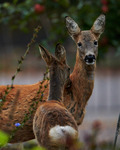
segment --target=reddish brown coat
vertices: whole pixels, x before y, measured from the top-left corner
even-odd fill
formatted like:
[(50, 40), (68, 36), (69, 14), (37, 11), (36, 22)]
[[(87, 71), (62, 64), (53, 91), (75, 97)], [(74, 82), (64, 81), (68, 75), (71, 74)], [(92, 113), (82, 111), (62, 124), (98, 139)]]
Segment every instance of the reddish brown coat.
[[(51, 140), (49, 134), (50, 129), (56, 126), (57, 125), (64, 126), (68, 126), (66, 125), (73, 127), (77, 132), (77, 125), (73, 117), (64, 106), (63, 104), (54, 100), (52, 102), (52, 100), (48, 102), (46, 102), (39, 107), (36, 112), (33, 123), (33, 128), (35, 135), (36, 139), (38, 140), (40, 144), (50, 150), (57, 150), (60, 145), (57, 143), (55, 143), (51, 142)], [(76, 140), (78, 135), (79, 134), (76, 134)]]
[[(84, 117), (85, 109), (87, 102), (92, 93), (94, 84), (94, 75), (95, 65), (91, 66), (93, 67), (88, 66), (87, 69), (84, 60), (80, 55), (79, 50), (77, 47), (76, 64), (72, 73), (70, 77), (70, 82), (69, 84), (65, 86), (64, 93), (63, 98), (64, 96), (63, 102), (65, 106), (73, 115), (78, 124), (81, 124)], [(40, 82), (37, 83), (32, 85), (14, 85), (14, 87), (8, 95), (5, 102), (3, 108), (1, 113), (0, 111), (0, 129), (11, 132), (15, 128), (14, 123), (18, 122), (21, 123), (21, 122), (24, 118), (25, 113), (29, 113), (28, 109), (29, 109), (38, 90)], [(34, 114), (34, 112), (32, 116), (27, 122), (26, 122), (23, 128), (19, 129), (16, 133), (14, 139), (10, 142), (20, 142), (30, 140), (34, 138), (34, 135), (32, 129), (32, 121)], [(98, 39), (104, 28), (105, 18), (102, 14), (95, 22), (92, 27), (91, 30), (85, 32), (92, 36), (92, 43), (93, 42)], [(76, 31), (71, 31), (71, 27), (69, 31), (69, 32), (74, 40), (75, 40), (76, 44), (81, 40), (85, 40), (86, 41), (85, 45), (87, 42), (85, 37), (81, 38), (82, 33), (78, 27)], [(16, 106), (16, 112), (11, 121), (9, 118), (9, 113), (11, 109), (11, 106), (18, 90), (20, 90), (20, 95), (17, 101)], [(6, 87), (7, 86), (0, 86), (0, 99), (2, 98), (1, 95), (5, 95), (4, 94)], [(45, 90), (43, 100), (48, 98), (49, 85)], [(68, 30), (70, 24), (68, 22)], [(91, 40), (91, 39), (87, 39), (88, 41)], [(75, 25), (75, 30), (76, 28), (76, 23)], [(39, 102), (38, 106), (41, 104)], [(95, 29), (99, 29), (98, 31)], [(75, 32), (77, 32), (76, 36)], [(7, 124), (10, 123), (10, 125)]]

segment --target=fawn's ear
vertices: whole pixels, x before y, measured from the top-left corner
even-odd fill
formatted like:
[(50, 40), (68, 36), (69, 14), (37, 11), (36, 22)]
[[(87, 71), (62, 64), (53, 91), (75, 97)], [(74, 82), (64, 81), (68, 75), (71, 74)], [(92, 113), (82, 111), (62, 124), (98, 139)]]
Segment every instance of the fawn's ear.
[(66, 22), (66, 26), (70, 35), (73, 36), (78, 35), (80, 33), (80, 29), (78, 25), (71, 17), (67, 16), (65, 18)]
[(91, 31), (95, 34), (98, 39), (102, 33), (103, 33), (105, 25), (105, 15), (101, 14), (95, 21), (91, 29)]
[(62, 63), (66, 63), (66, 51), (64, 47), (60, 44), (58, 44), (56, 45), (55, 54), (56, 58)]
[(49, 50), (45, 49), (42, 45), (39, 45), (39, 50), (42, 57), (47, 64), (48, 64), (49, 66), (52, 61), (52, 55), (47, 51)]

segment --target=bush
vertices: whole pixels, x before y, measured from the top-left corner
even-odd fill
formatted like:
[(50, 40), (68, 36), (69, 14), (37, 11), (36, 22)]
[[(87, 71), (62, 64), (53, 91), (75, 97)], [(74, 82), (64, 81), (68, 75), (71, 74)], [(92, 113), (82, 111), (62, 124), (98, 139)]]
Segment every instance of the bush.
[(120, 9), (120, 1), (118, 0), (102, 0), (98, 1), (90, 0), (92, 1), (84, 0), (53, 0), (49, 1), (39, 0), (33, 0), (35, 1), (29, 0), (13, 0), (6, 2), (0, 4), (1, 13), (0, 14), (0, 23), (9, 25), (12, 29), (19, 29), (25, 32), (29, 31), (38, 24), (39, 24), (43, 21), (41, 20), (49, 19), (50, 32), (48, 41), (49, 40), (55, 43), (59, 41), (64, 41), (67, 35), (65, 31), (65, 28), (64, 17), (68, 15), (72, 17), (74, 19), (79, 23), (82, 29), (89, 29), (92, 25), (95, 19), (102, 13), (106, 14), (106, 27), (105, 31), (104, 36), (101, 40), (100, 45), (102, 52), (100, 55), (107, 50), (108, 46), (110, 47), (114, 47), (115, 51), (117, 50), (117, 55), (119, 55), (120, 53), (120, 45), (119, 47), (120, 39), (119, 37), (120, 33), (120, 21), (116, 21), (120, 18), (119, 7)]

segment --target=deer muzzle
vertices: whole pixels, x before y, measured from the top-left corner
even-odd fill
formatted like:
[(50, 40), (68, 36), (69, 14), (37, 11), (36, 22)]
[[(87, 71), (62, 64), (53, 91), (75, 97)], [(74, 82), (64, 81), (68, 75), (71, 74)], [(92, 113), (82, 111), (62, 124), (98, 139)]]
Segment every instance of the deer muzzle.
[(96, 59), (95, 56), (96, 55), (88, 54), (90, 55), (86, 55), (84, 61), (85, 59), (86, 64), (89, 65), (93, 65), (94, 64)]

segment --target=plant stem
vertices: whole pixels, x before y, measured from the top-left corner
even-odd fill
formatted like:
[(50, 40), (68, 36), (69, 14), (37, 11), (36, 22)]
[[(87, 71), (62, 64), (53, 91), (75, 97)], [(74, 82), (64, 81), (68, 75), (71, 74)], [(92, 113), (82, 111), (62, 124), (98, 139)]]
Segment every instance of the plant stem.
[(115, 137), (113, 146), (113, 150), (117, 149), (116, 148), (117, 139), (120, 132), (120, 113), (119, 115), (117, 124)]

